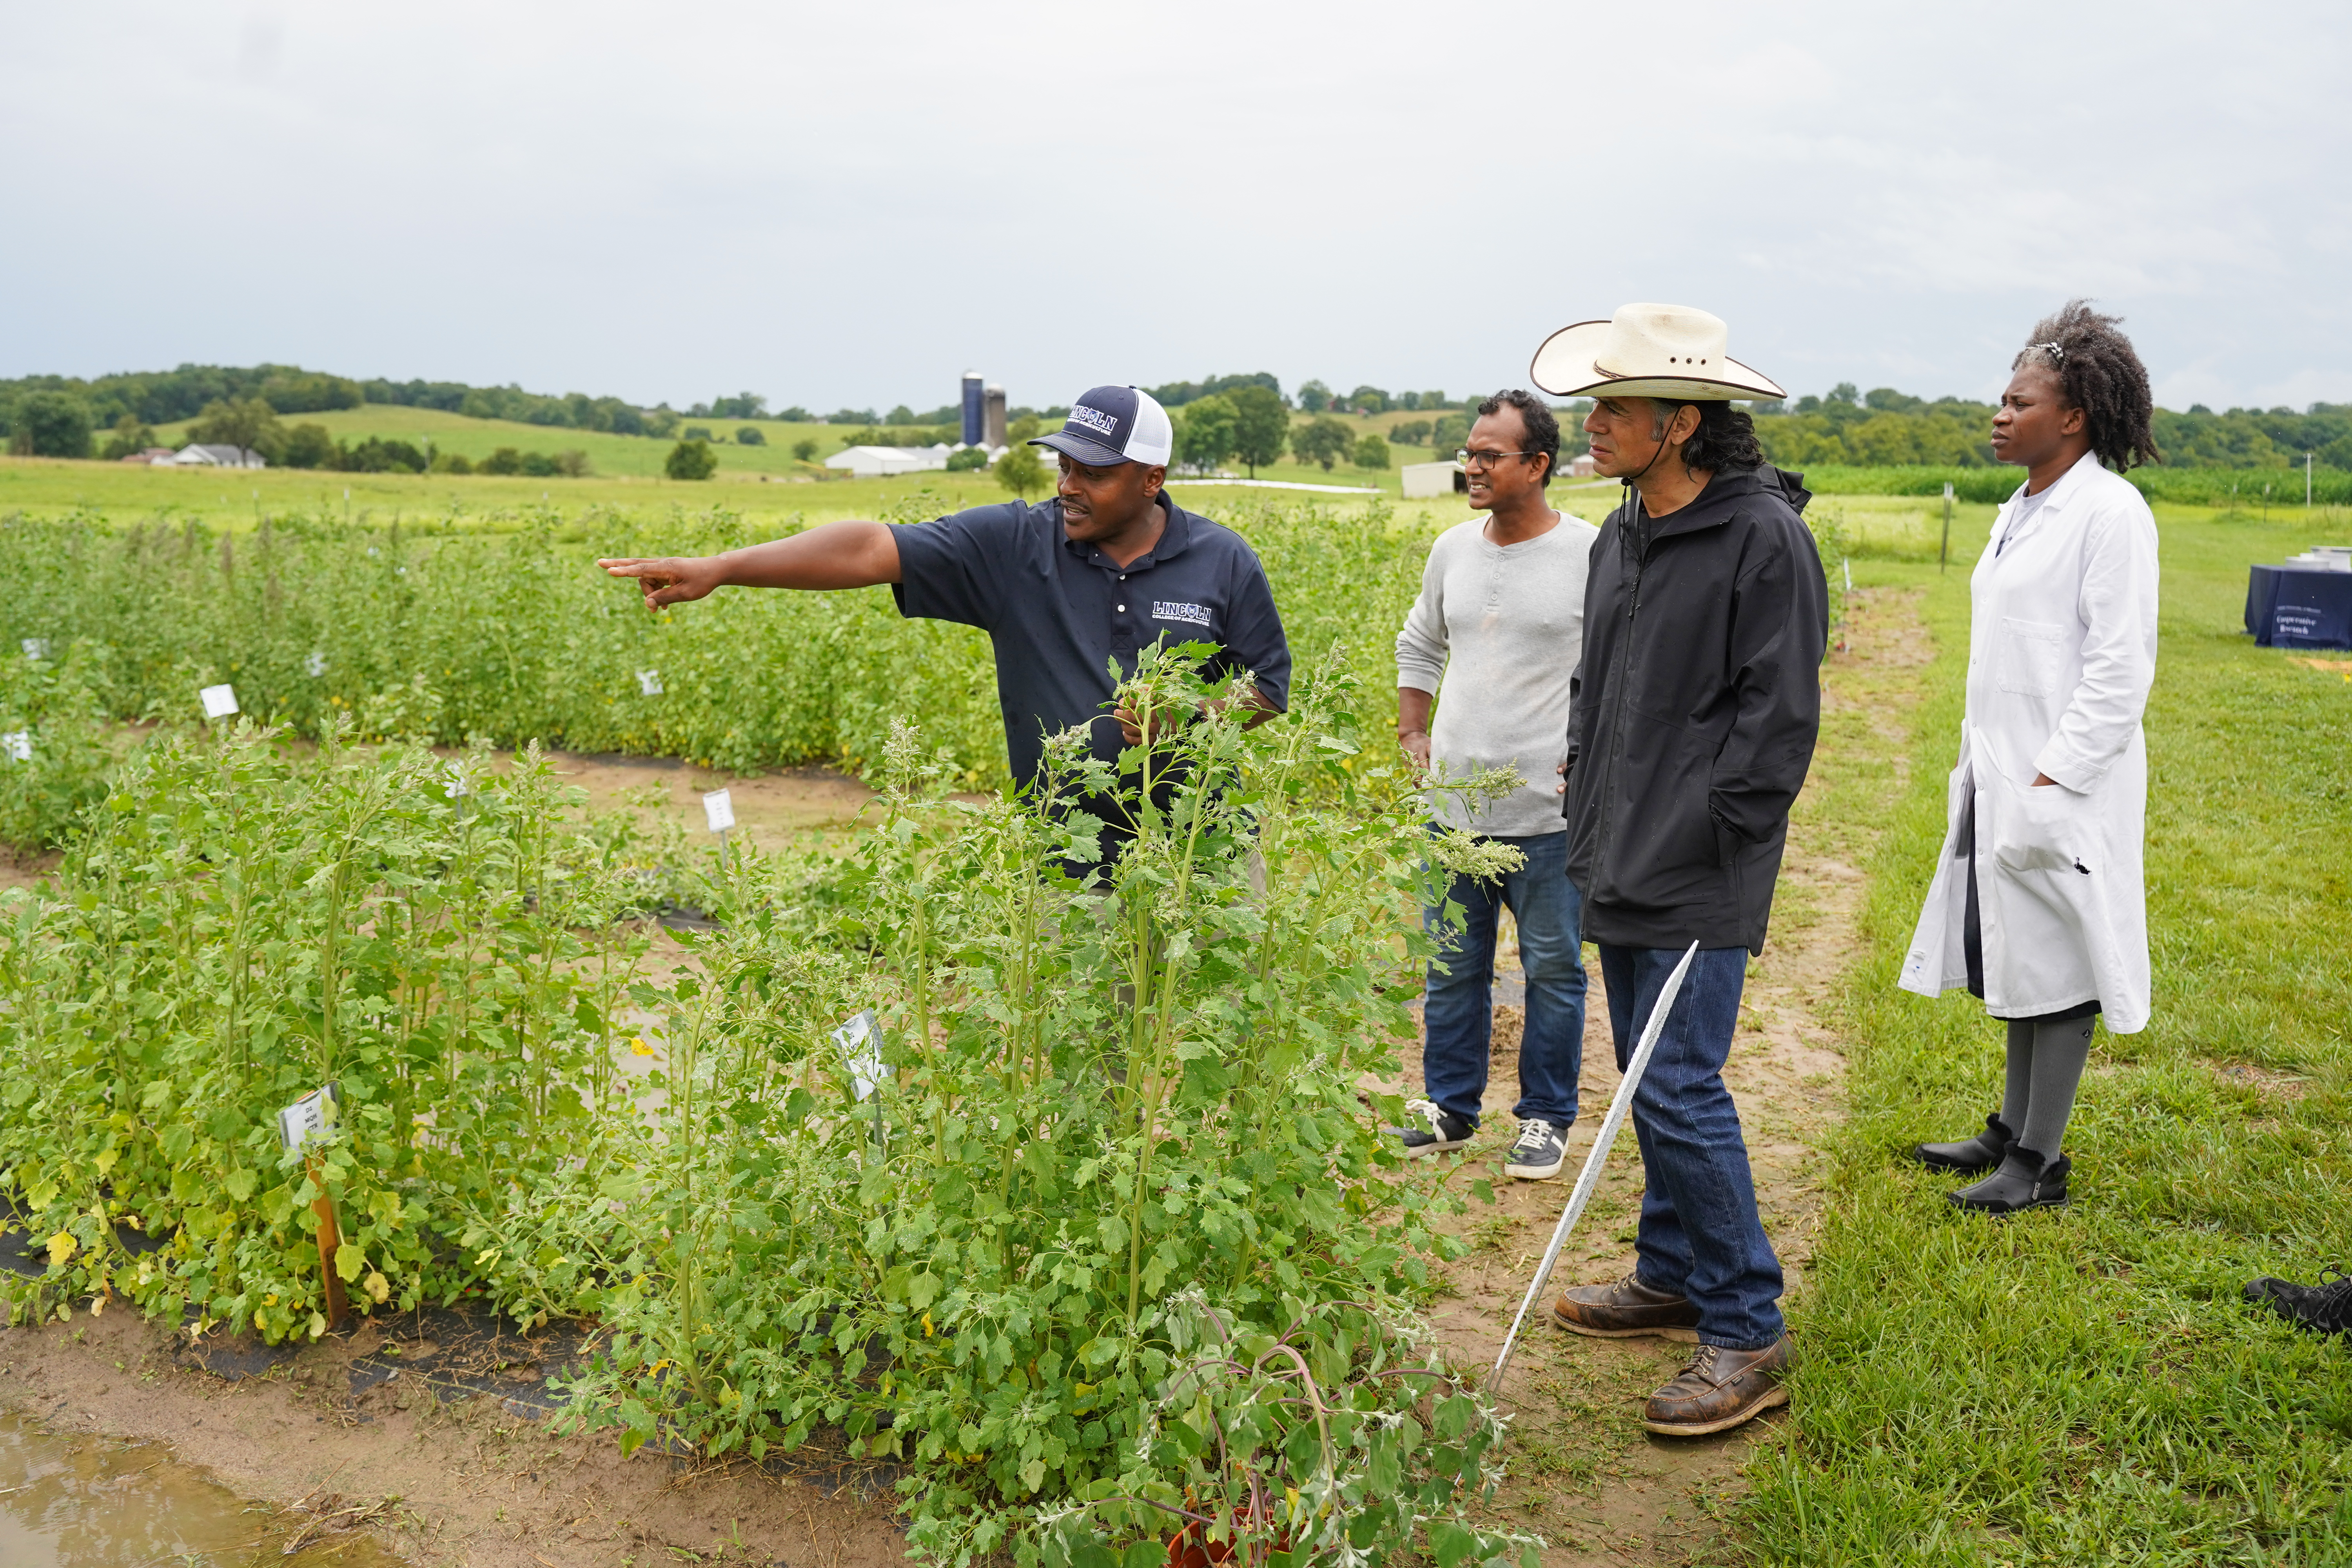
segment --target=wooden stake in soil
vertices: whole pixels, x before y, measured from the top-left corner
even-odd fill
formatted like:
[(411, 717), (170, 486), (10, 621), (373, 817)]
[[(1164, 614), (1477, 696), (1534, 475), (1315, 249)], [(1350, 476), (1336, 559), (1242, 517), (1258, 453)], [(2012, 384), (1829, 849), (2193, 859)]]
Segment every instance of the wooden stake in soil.
[(1567, 1237), (1588, 1204), (1614, 1139), (1630, 1110), (1631, 1103), (1699, 946), (1695, 941), (1668, 977), (1661, 990), (1601, 1126), (1598, 1132), (1567, 1206), (1560, 1217), (1486, 1382), (1486, 1390), (1491, 1396), (1498, 1393), (1517, 1341), (1529, 1311), (1541, 1292)]
[[(325, 1312), (330, 1329), (341, 1326), (350, 1313), (343, 1282), (335, 1266), (340, 1243), (339, 1227), (326, 1182), (321, 1155), (312, 1151), (306, 1156), (306, 1170), (319, 1194), (311, 1206), (318, 1221), (317, 1239), (320, 1260)], [(334, 1083), (329, 1083), (284, 1109), (278, 1114), (281, 1142), (288, 1150), (300, 1150), (323, 1141), (337, 1121), (338, 1099)]]

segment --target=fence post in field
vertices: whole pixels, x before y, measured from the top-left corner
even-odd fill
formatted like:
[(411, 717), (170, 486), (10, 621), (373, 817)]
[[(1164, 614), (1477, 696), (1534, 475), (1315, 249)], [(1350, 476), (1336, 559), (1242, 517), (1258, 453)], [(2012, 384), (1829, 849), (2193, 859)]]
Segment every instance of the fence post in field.
[(1948, 567), (1949, 538), (1954, 511), (1955, 489), (1953, 482), (1948, 480), (1943, 483), (1943, 521), (1942, 541), (1939, 550), (1939, 573)]

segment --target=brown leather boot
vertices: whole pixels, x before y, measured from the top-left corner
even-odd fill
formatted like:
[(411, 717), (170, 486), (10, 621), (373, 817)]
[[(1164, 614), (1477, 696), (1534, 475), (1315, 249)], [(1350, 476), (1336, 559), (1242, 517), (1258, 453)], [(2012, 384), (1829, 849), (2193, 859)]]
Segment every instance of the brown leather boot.
[(1698, 1436), (1723, 1431), (1748, 1421), (1766, 1409), (1789, 1404), (1789, 1395), (1781, 1381), (1794, 1356), (1790, 1338), (1785, 1333), (1772, 1344), (1757, 1351), (1740, 1351), (1703, 1344), (1682, 1373), (1654, 1394), (1645, 1405), (1643, 1426), (1651, 1432), (1677, 1436)]
[(1570, 1331), (1594, 1337), (1654, 1336), (1685, 1342), (1696, 1342), (1699, 1311), (1685, 1296), (1644, 1286), (1632, 1272), (1612, 1284), (1572, 1288), (1563, 1292), (1554, 1303), (1551, 1315), (1554, 1325)]

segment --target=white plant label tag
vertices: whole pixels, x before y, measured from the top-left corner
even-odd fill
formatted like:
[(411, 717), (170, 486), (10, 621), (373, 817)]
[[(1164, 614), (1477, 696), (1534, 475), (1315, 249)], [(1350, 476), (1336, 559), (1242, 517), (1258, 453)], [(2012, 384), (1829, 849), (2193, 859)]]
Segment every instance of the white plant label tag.
[(709, 831), (719, 834), (732, 828), (737, 825), (729, 790), (722, 789), (704, 794), (701, 797)]
[(12, 762), (30, 762), (33, 753), (32, 740), (28, 729), (0, 733), (0, 752)]
[(642, 695), (648, 697), (663, 695), (664, 689), (658, 671), (654, 669), (644, 669), (636, 672), (636, 679), (639, 684)]
[(887, 1071), (880, 1056), (876, 1015), (869, 1009), (857, 1014), (830, 1034), (832, 1039), (840, 1052), (852, 1079), (856, 1098), (861, 1101), (870, 1097)]
[(200, 695), (206, 719), (215, 719), (236, 715), (239, 711), (239, 707), (232, 684), (222, 684), (201, 689)]
[(337, 1123), (338, 1104), (334, 1084), (329, 1083), (282, 1110), (278, 1116), (282, 1146), (289, 1151), (299, 1150), (309, 1142), (323, 1141), (326, 1135)]
[(313, 650), (305, 658), (305, 669), (308, 676), (313, 679), (321, 678), (327, 671), (327, 659), (323, 652)]
[(470, 794), (463, 772), (457, 764), (453, 763), (450, 767), (448, 779), (445, 786), (445, 795), (449, 798), (457, 800)]
[(26, 658), (36, 660), (46, 660), (49, 658), (51, 647), (50, 640), (45, 637), (27, 637), (21, 640), (20, 645), (23, 654)]

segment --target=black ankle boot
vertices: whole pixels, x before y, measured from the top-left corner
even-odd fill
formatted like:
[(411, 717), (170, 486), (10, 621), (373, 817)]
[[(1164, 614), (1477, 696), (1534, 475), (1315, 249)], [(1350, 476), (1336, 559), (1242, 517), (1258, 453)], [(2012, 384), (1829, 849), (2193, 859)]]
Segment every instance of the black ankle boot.
[(1987, 1114), (1985, 1131), (1963, 1142), (1917, 1144), (1912, 1151), (1912, 1158), (1934, 1169), (1972, 1173), (1993, 1170), (2005, 1158), (2017, 1137), (1995, 1113)]
[(1948, 1194), (1949, 1201), (1961, 1209), (1997, 1214), (2008, 1214), (2036, 1207), (2063, 1205), (2068, 1202), (2065, 1182), (2072, 1162), (2063, 1154), (2053, 1162), (2024, 1145), (2012, 1143), (1999, 1169), (1983, 1180)]

